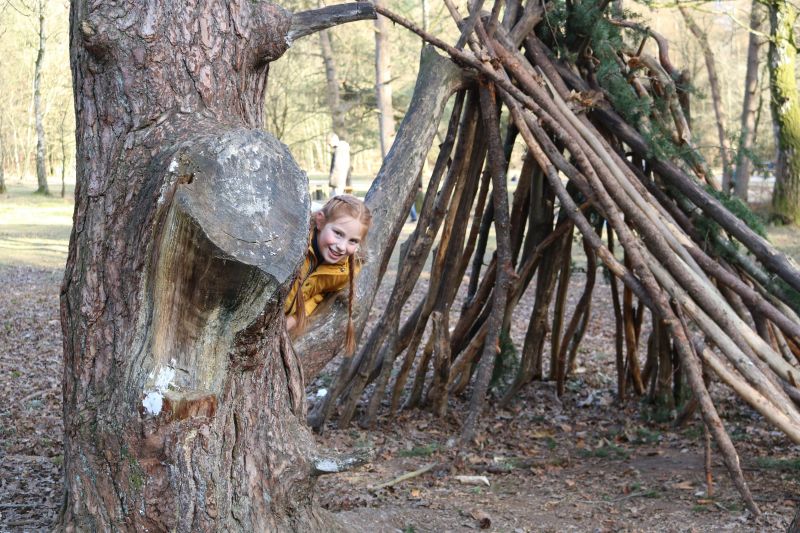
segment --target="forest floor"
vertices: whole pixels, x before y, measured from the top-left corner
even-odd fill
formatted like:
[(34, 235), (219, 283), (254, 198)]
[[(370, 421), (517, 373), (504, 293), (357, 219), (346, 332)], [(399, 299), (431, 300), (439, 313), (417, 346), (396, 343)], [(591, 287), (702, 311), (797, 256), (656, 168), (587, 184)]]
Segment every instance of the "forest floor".
[[(323, 477), (318, 484), (318, 499), (350, 530), (405, 532), (486, 530), (511, 532), (552, 531), (785, 531), (800, 502), (800, 450), (724, 387), (712, 385), (712, 393), (742, 461), (745, 475), (763, 515), (756, 520), (746, 511), (715, 449), (713, 453), (713, 494), (709, 497), (705, 487), (703, 426), (696, 417), (680, 429), (671, 425), (669, 413), (655, 412), (644, 400), (632, 398), (620, 405), (615, 399), (614, 322), (608, 285), (599, 275), (590, 327), (579, 353), (579, 368), (567, 385), (567, 393), (559, 400), (550, 382), (533, 382), (506, 409), (486, 408), (473, 444), (454, 446), (466, 406), (463, 398), (451, 399), (448, 415), (441, 420), (422, 410), (404, 411), (392, 418), (384, 413), (374, 429), (338, 428), (332, 422), (317, 440), (320, 448), (342, 453), (367, 446), (377, 453), (373, 462), (350, 472)], [(21, 219), (7, 200), (0, 198), (0, 419), (0, 531), (49, 531), (60, 504), (62, 491), (61, 350), (58, 295), (69, 229), (62, 220), (69, 206), (32, 200), (23, 206), (32, 220)], [(770, 234), (777, 245), (800, 257), (800, 236), (795, 228), (776, 228)], [(532, 303), (530, 293), (521, 302), (511, 336), (519, 349)], [(336, 370), (330, 367), (307, 388), (312, 400)], [(391, 272), (376, 300), (376, 310), (387, 304)], [(583, 273), (573, 276), (572, 303), (582, 288)], [(384, 488), (378, 486), (422, 469), (423, 473)]]

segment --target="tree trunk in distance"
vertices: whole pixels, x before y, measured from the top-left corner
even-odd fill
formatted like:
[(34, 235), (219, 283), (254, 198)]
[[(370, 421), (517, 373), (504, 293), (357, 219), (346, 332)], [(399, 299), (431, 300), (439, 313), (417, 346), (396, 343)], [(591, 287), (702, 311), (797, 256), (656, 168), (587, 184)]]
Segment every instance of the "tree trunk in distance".
[(260, 128), (269, 63), (286, 50), (291, 15), (274, 4), (244, 0), (208, 0), (190, 5), (181, 3), (113, 4), (74, 0), (70, 12), (70, 53), (75, 97), (77, 157), (74, 224), (61, 294), (61, 315), (64, 338), (64, 444), (65, 496), (58, 527), (75, 531), (242, 531), (335, 530), (332, 518), (315, 503), (313, 492), (316, 449), (302, 419), (305, 404), (301, 369), (285, 330), (283, 302), (290, 281), (306, 250), (309, 204), (307, 180), (284, 146)]
[[(419, 72), (410, 105), (400, 126), (393, 144), (365, 198), (373, 214), (373, 222), (367, 240), (367, 260), (355, 282), (356, 304), (354, 308), (356, 331), (360, 332), (364, 326), (376, 292), (386, 268), (401, 228), (407, 216), (417, 188), (417, 180), (436, 133), (447, 102), (452, 94), (467, 83), (462, 70), (447, 58), (440, 55), (431, 47), (424, 47), (421, 53)], [(330, 300), (325, 301), (310, 319), (310, 323), (304, 334), (295, 340), (295, 348), (301, 358), (306, 379), (311, 381), (338, 352), (341, 346), (341, 336), (347, 316), (346, 306)]]
[(0, 114), (0, 194), (4, 194), (7, 193), (7, 188), (5, 182), (4, 168), (5, 162), (5, 146), (4, 137), (2, 133), (3, 130), (2, 125), (2, 117)]
[(798, 13), (797, 8), (791, 3), (785, 0), (776, 0), (769, 4), (770, 24), (770, 36), (769, 61), (771, 104), (777, 147), (776, 178), (772, 204), (773, 214), (785, 222), (800, 224), (800, 104), (796, 76), (796, 58), (797, 52), (794, 40), (794, 28)]
[(703, 52), (707, 71), (716, 121), (718, 137), (720, 145), (720, 156), (723, 169), (722, 190), (726, 193), (730, 192), (732, 172), (730, 161), (730, 144), (727, 138), (726, 114), (721, 101), (721, 93), (716, 68), (715, 56), (708, 42), (705, 32), (699, 28), (688, 9), (679, 5), (679, 9), (689, 30), (696, 38)]
[(756, 121), (756, 116), (760, 101), (756, 93), (759, 87), (758, 79), (759, 59), (759, 52), (764, 40), (758, 35), (763, 21), (763, 11), (759, 2), (754, 0), (751, 6), (750, 27), (751, 31), (749, 35), (744, 98), (742, 108), (740, 134), (736, 159), (734, 178), (733, 177), (735, 195), (746, 203), (748, 199), (749, 180), (752, 168), (752, 163), (750, 155), (755, 137)]
[(335, 134), (343, 139), (348, 139), (345, 124), (344, 112), (341, 105), (339, 89), (339, 84), (335, 60), (330, 37), (330, 33), (327, 29), (319, 32), (320, 48), (326, 75), (326, 86), (327, 88), (326, 97), (332, 120), (332, 129)]
[(43, 114), (41, 100), (41, 81), (46, 39), (45, 30), (45, 10), (46, 4), (45, 0), (38, 0), (37, 7), (38, 5), (37, 13), (39, 25), (38, 35), (39, 42), (35, 64), (34, 77), (34, 110), (35, 126), (37, 141), (36, 160), (37, 188), (36, 192), (42, 194), (49, 194), (49, 189), (47, 181), (46, 161), (46, 142), (43, 121)]
[(59, 135), (61, 155), (61, 190), (60, 194), (61, 198), (65, 198), (65, 181), (67, 158), (66, 152), (65, 131), (64, 126), (68, 110), (65, 108), (62, 113), (59, 129)]
[[(392, 98), (389, 45), (389, 21), (384, 17), (379, 15), (375, 21), (375, 57), (376, 91), (377, 104), (379, 115), (379, 130), (381, 153), (382, 158), (386, 157), (392, 144), (395, 130), (395, 126), (393, 114)], [(375, 6), (385, 6), (385, 0), (376, 0)]]

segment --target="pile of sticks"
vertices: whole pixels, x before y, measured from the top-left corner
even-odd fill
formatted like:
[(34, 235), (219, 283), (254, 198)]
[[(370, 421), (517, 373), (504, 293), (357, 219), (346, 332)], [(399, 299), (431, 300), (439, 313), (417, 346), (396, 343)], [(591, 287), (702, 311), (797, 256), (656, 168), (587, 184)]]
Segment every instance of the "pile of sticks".
[[(427, 191), (416, 230), (404, 244), (389, 305), (354, 357), (343, 362), (328, 395), (309, 416), (313, 426), (321, 428), (338, 403), (340, 426), (350, 424), (366, 391), (369, 395), (360, 423), (371, 426), (385, 399), (391, 412), (423, 405), (444, 416), (450, 396), (470, 391), (470, 410), (462, 428), (462, 439), (471, 439), (487, 393), (503, 332), (507, 332), (522, 294), (535, 279), (535, 299), (517, 373), (498, 401), (508, 405), (524, 385), (544, 377), (544, 343), (548, 329), (552, 338), (547, 376), (562, 394), (590, 316), (598, 261), (609, 271), (616, 322), (616, 367), (620, 400), (632, 389), (674, 406), (682, 386), (691, 390), (691, 399), (682, 409), (684, 419), (698, 409), (749, 509), (758, 512), (743, 477), (736, 452), (708, 392), (707, 382), (715, 375), (794, 442), (800, 443), (800, 329), (799, 310), (800, 273), (792, 262), (723, 206), (714, 190), (719, 188), (694, 145), (664, 40), (643, 31), (639, 48), (618, 50), (619, 68), (639, 99), (664, 102), (635, 125), (623, 119), (592, 70), (592, 42), (582, 43), (576, 63), (559, 60), (536, 27), (547, 22), (548, 3), (498, 3), (487, 14), (478, 0), (465, 19), (446, 1), (462, 35), (453, 47), (380, 6), (377, 12), (416, 33), (475, 76), (477, 83), (454, 97), (452, 114)], [(568, 322), (565, 315), (574, 237), (577, 228), (588, 263), (583, 291)], [(520, 137), (528, 149), (510, 207), (506, 174), (513, 145)], [(432, 254), (428, 293), (403, 323), (400, 312)], [(682, 155), (671, 160), (657, 155), (647, 137), (654, 127), (670, 132)], [(644, 365), (640, 366), (638, 350), (645, 306), (653, 317)], [(453, 303), (464, 278), (468, 279), (464, 306), (454, 314)], [(492, 224), (497, 243), (487, 267), (483, 265)], [(651, 38), (659, 45), (659, 59), (646, 54), (644, 43)], [(630, 23), (605, 19), (619, 28)]]

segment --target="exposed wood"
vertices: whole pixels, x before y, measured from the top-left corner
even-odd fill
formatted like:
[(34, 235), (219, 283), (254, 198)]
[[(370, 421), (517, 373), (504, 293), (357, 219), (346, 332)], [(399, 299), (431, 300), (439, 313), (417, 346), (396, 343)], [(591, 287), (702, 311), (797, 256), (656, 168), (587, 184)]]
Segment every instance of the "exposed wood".
[(481, 413), (492, 372), (499, 343), (499, 335), (506, 304), (512, 268), (509, 234), (509, 216), (505, 169), (507, 165), (504, 159), (497, 126), (499, 119), (496, 108), (497, 102), (493, 85), (480, 86), (481, 115), (488, 138), (488, 157), (493, 186), (493, 202), (495, 214), (495, 231), (497, 242), (497, 282), (495, 287), (491, 313), (487, 322), (488, 330), (483, 352), (477, 371), (470, 401), (469, 413), (462, 427), (461, 438), (465, 442), (473, 439), (475, 434), (477, 419)]
[[(470, 409), (462, 428), (462, 442), (474, 437), (491, 373), (500, 352), (500, 331), (506, 331), (523, 292), (533, 290), (534, 304), (518, 366), (500, 400), (500, 406), (514, 402), (521, 388), (549, 373), (562, 393), (588, 320), (597, 259), (610, 271), (617, 321), (617, 365), (619, 398), (624, 398), (629, 377), (639, 395), (650, 385), (650, 399), (671, 410), (691, 391), (692, 400), (680, 409), (683, 421), (698, 411), (749, 511), (759, 513), (743, 476), (738, 456), (708, 391), (709, 384), (693, 336), (700, 332), (719, 351), (713, 363), (704, 355), (703, 362), (757, 409), (770, 410), (770, 422), (788, 435), (800, 431), (798, 347), (800, 327), (794, 296), (800, 286), (800, 275), (795, 265), (750, 230), (698, 183), (698, 177), (717, 189), (717, 183), (694, 143), (687, 102), (675, 80), (681, 75), (670, 62), (666, 40), (646, 29), (642, 44), (652, 37), (659, 45), (659, 58), (622, 46), (603, 68), (615, 68), (628, 96), (649, 107), (646, 114), (628, 123), (611, 105), (615, 95), (598, 86), (597, 63), (604, 61), (586, 34), (555, 48), (562, 57), (578, 57), (578, 66), (557, 61), (532, 30), (548, 5), (509, 3), (501, 22), (497, 3), (479, 16), (481, 2), (472, 3), (465, 21), (450, 0), (444, 2), (462, 35), (455, 47), (380, 6), (375, 11), (406, 27), (451, 56), (456, 66), (479, 75), (482, 125), (475, 142), (457, 147), (450, 172), (466, 172), (470, 186), (442, 187), (436, 205), (446, 209), (439, 245), (411, 255), (421, 236), (416, 234), (401, 251), (401, 271), (433, 254), (428, 295), (401, 329), (396, 320), (383, 321), (370, 336), (390, 336), (377, 352), (370, 346), (357, 366), (339, 373), (347, 388), (341, 424), (351, 418), (368, 384), (375, 383), (365, 421), (375, 420), (392, 375), (394, 359), (407, 350), (392, 392), (392, 413), (405, 393), (407, 408), (433, 404), (434, 411), (443, 414), (448, 397), (471, 390)], [(582, 235), (589, 270), (582, 295), (564, 332), (565, 298), (571, 263), (570, 237), (574, 227)], [(517, 135), (528, 147), (510, 213), (504, 191), (507, 162)], [(638, 347), (646, 306), (654, 322), (644, 371), (639, 370)], [(467, 296), (454, 327), (450, 331), (452, 301), (471, 260), (473, 268), (464, 283)], [(550, 366), (542, 358), (549, 323), (548, 312), (555, 296)], [(503, 140), (497, 117), (507, 109), (509, 117)], [(671, 151), (649, 143), (657, 132), (658, 142), (673, 143)], [(492, 222), (499, 242), (492, 255), (490, 232)], [(478, 183), (488, 147), (488, 162), (481, 187)], [(414, 372), (414, 383), (406, 395), (406, 380)], [(394, 303), (401, 306), (407, 292), (404, 288)], [(550, 33), (545, 39), (559, 41), (561, 35)], [(425, 337), (430, 317), (434, 324), (430, 335)], [(491, 193), (493, 202), (484, 209), (483, 202)], [(620, 296), (616, 280), (625, 284)], [(690, 167), (697, 178), (682, 171)]]

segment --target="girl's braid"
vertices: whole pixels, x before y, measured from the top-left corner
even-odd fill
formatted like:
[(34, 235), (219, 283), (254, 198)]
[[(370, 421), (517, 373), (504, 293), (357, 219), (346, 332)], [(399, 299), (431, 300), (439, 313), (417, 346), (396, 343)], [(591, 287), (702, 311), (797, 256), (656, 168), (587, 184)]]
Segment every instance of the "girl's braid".
[(349, 284), (348, 311), (348, 318), (345, 341), (345, 355), (349, 356), (353, 354), (355, 350), (355, 336), (353, 318), (353, 303), (355, 298), (354, 291), (355, 254), (348, 256)]

